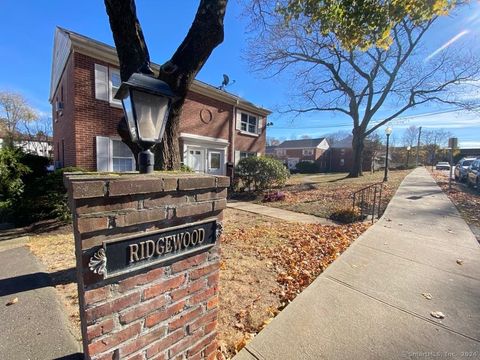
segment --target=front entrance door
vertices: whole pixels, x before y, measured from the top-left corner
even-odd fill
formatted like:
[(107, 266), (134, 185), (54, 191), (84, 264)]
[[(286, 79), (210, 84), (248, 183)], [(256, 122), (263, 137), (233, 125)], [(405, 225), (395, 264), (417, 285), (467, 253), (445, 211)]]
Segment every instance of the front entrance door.
[(210, 174), (219, 175), (223, 175), (223, 163), (224, 163), (223, 159), (224, 151), (208, 150), (208, 171), (206, 171)]
[(205, 155), (204, 149), (199, 148), (195, 148), (189, 147), (188, 150), (188, 157), (187, 164), (193, 171), (198, 172), (203, 172), (205, 171), (204, 166), (205, 162), (204, 157), (204, 153)]

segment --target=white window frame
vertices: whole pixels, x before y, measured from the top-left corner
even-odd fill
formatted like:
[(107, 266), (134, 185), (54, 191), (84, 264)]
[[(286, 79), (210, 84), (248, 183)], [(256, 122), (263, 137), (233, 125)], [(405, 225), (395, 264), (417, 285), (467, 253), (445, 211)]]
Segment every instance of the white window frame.
[(310, 156), (314, 155), (314, 149), (303, 149), (302, 151), (302, 155), (306, 156)]
[[(105, 172), (113, 172), (113, 141), (121, 141), (121, 139), (117, 137), (112, 138), (103, 136), (97, 136), (96, 138), (97, 144), (96, 151), (97, 167), (97, 171)], [(132, 152), (131, 157), (125, 157), (115, 156), (115, 158), (125, 158), (132, 159), (132, 169), (129, 171), (135, 171), (135, 158)], [(100, 153), (103, 155), (100, 155), (98, 145), (99, 141), (103, 142), (105, 146), (105, 153)], [(100, 159), (105, 159), (105, 163), (106, 167), (105, 169), (99, 169), (99, 165), (98, 163)]]
[[(247, 112), (241, 111), (240, 112), (240, 128), (241, 132), (245, 133), (258, 135), (259, 121), (259, 117), (256, 115)], [(253, 132), (249, 130), (249, 122), (250, 118), (254, 118), (255, 120), (255, 128)], [(247, 120), (245, 123), (243, 120), (243, 115), (247, 115)], [(243, 130), (242, 126), (245, 124), (246, 126), (246, 130)]]
[(285, 156), (286, 154), (286, 149), (276, 149), (276, 152), (277, 156)]
[(110, 150), (111, 148), (110, 155), (111, 153), (110, 159), (112, 171), (116, 171), (113, 168), (114, 158), (123, 159), (131, 159), (132, 161), (132, 166), (131, 170), (126, 170), (129, 171), (135, 171), (135, 159), (133, 153), (129, 157), (119, 156), (114, 156), (113, 151), (113, 142), (116, 141), (122, 142), (122, 140), (120, 139), (114, 138), (110, 138)]
[(244, 158), (253, 157), (257, 156), (257, 153), (256, 152), (240, 151), (239, 158), (239, 160), (242, 160)]
[(120, 78), (120, 70), (118, 69), (113, 68), (109, 67), (108, 69), (109, 75), (108, 73), (109, 85), (108, 83), (109, 89), (108, 87), (109, 95), (109, 101), (111, 105), (122, 106), (122, 105), (121, 101), (114, 98), (113, 91), (113, 84), (112, 79), (113, 75), (118, 75)]

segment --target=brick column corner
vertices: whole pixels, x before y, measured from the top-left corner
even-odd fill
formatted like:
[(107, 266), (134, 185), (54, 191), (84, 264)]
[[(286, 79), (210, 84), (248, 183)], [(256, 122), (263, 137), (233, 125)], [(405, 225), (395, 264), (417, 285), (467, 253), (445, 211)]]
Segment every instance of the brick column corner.
[[(218, 308), (218, 291), (220, 259), (218, 241), (199, 248), (192, 247), (196, 240), (193, 234), (191, 242), (173, 245), (174, 236), (167, 236), (172, 229), (182, 229), (187, 226), (212, 227), (216, 239), (221, 229), (222, 212), (226, 205), (226, 199), (229, 177), (191, 174), (174, 174), (156, 173), (152, 175), (127, 174), (123, 175), (89, 175), (65, 174), (65, 180), (73, 216), (80, 311), (85, 358), (94, 360), (117, 359), (137, 360), (154, 359), (214, 359), (216, 352), (216, 331)], [(139, 244), (129, 245), (137, 251), (132, 258), (116, 260), (104, 255), (117, 244), (133, 242), (138, 238), (148, 239)], [(111, 270), (114, 261), (124, 262), (130, 267)], [(160, 264), (151, 261), (161, 261), (161, 255), (168, 253), (173, 258)], [(157, 239), (167, 230), (154, 249), (152, 239)], [(174, 255), (178, 245), (178, 251), (189, 250), (188, 254)]]

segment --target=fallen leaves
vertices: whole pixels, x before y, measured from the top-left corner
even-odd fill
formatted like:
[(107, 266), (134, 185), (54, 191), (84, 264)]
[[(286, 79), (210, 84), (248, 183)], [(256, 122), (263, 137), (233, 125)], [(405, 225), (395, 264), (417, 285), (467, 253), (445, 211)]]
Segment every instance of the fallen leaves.
[(433, 317), (438, 319), (442, 319), (446, 317), (445, 316), (441, 311), (433, 311), (429, 314)]
[(6, 306), (10, 306), (16, 304), (18, 301), (18, 297), (16, 297), (12, 299), (6, 303)]
[[(271, 206), (314, 215), (327, 218), (333, 213), (339, 209), (347, 209), (352, 207), (352, 193), (368, 185), (382, 181), (383, 173), (377, 172), (373, 174), (367, 173), (362, 177), (356, 178), (345, 178), (345, 174), (329, 174), (316, 177), (310, 182), (306, 183), (297, 181), (298, 177), (294, 178), (290, 185), (280, 190), (284, 196), (283, 200), (271, 202), (262, 202), (262, 205)], [(411, 170), (404, 170), (402, 171), (392, 171), (388, 183), (385, 183), (382, 192), (382, 208), (386, 207), (401, 182)]]
[(432, 295), (429, 293), (422, 293), (422, 295), (425, 299), (430, 300), (432, 299)]
[[(235, 355), (285, 307), (340, 255), (354, 240), (371, 225), (361, 223), (338, 226), (311, 224), (288, 223), (252, 215), (250, 219), (245, 219), (251, 226), (235, 223), (242, 214), (228, 209), (225, 223), (226, 227), (222, 242), (223, 260), (222, 269), (226, 269), (221, 274), (220, 295), (221, 299), (219, 336), (223, 357), (227, 359)], [(266, 283), (261, 274), (271, 274), (275, 283)]]
[(459, 184), (452, 180), (452, 189), (449, 191), (449, 180), (447, 175), (440, 171), (431, 171), (432, 175), (438, 184), (449, 198), (455, 205), (465, 221), (469, 224), (480, 226), (480, 193), (470, 188), (463, 184)]

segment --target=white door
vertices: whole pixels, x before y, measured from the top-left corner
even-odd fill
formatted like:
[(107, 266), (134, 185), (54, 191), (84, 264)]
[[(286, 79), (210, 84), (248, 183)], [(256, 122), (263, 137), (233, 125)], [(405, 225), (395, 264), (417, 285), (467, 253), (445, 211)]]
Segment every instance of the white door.
[(208, 150), (208, 171), (206, 171), (210, 174), (219, 175), (223, 175), (223, 165), (224, 161), (223, 159), (224, 153), (223, 151), (213, 150)]
[(204, 149), (197, 148), (193, 148), (189, 147), (188, 150), (188, 157), (187, 164), (190, 168), (196, 172), (203, 172), (205, 171), (204, 166), (205, 161), (204, 158), (204, 153), (205, 155)]

